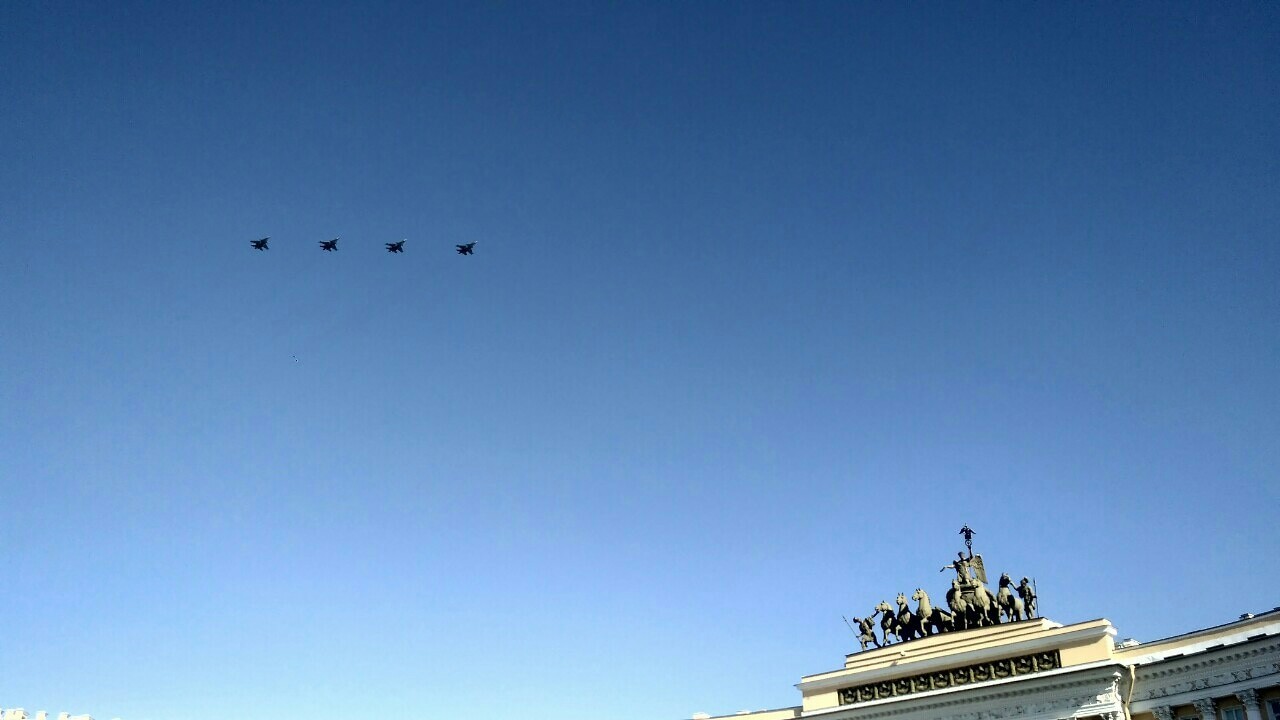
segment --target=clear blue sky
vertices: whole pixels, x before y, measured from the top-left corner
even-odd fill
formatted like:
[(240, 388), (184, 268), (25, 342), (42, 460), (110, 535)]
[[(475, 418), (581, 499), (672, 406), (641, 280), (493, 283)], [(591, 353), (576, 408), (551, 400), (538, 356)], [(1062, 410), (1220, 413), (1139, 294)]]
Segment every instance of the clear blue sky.
[[(1037, 577), (1044, 613), (1064, 623), (1106, 616), (1126, 635), (1150, 640), (1280, 605), (1276, 524), (1280, 460), (1280, 4), (1182, 4), (458, 3), (453, 6), (0, 2), (0, 503), (3, 510), (0, 704), (141, 720), (408, 717), (658, 720), (796, 704), (799, 676), (835, 668), (856, 643), (840, 619), (919, 586), (941, 594), (965, 522), (993, 570)], [(480, 240), (475, 257), (453, 255), (453, 243)], [(316, 241), (341, 235), (339, 253), (320, 253)], [(403, 238), (406, 254), (387, 255), (381, 243)], [(247, 242), (270, 234), (269, 253)]]

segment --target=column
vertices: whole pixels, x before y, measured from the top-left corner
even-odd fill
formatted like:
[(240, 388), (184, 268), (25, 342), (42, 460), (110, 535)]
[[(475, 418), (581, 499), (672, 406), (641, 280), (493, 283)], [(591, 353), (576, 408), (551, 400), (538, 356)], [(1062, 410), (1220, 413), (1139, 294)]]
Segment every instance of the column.
[(1202, 720), (1216, 720), (1216, 707), (1212, 698), (1204, 698), (1194, 701), (1194, 705)]
[(1247, 689), (1236, 693), (1235, 696), (1245, 706), (1246, 716), (1246, 720), (1262, 720), (1262, 715), (1260, 706), (1258, 693), (1256, 689)]
[(1158, 706), (1153, 708), (1152, 707), (1152, 712), (1156, 719), (1157, 720), (1174, 720), (1173, 708), (1169, 706)]

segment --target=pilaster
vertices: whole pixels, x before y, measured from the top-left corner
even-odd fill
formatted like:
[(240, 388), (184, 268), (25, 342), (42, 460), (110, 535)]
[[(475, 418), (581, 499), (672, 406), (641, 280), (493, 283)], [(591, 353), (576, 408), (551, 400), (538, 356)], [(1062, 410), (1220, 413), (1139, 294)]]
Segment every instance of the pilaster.
[(1195, 707), (1202, 720), (1216, 720), (1216, 706), (1212, 698), (1203, 698), (1192, 701)]
[(1246, 720), (1262, 720), (1262, 714), (1259, 702), (1259, 696), (1256, 689), (1245, 689), (1235, 693), (1235, 697), (1244, 705), (1246, 714)]

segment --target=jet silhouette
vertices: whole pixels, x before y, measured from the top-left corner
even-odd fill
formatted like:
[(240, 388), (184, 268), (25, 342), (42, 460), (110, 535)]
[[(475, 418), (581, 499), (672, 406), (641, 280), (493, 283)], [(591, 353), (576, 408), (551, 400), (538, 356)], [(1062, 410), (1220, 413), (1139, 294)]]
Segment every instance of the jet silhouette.
[(476, 243), (475, 241), (469, 243), (456, 245), (456, 253), (463, 255), (469, 255), (473, 254), (474, 247)]
[(260, 251), (269, 249), (268, 244), (269, 237), (265, 237), (259, 240), (250, 241), (253, 248)]
[(338, 238), (334, 238), (333, 240), (327, 241), (320, 241), (319, 244), (324, 251), (336, 251), (337, 249)]
[(388, 252), (393, 253), (404, 253), (403, 247), (406, 241), (402, 240), (394, 243), (386, 243), (386, 248)]

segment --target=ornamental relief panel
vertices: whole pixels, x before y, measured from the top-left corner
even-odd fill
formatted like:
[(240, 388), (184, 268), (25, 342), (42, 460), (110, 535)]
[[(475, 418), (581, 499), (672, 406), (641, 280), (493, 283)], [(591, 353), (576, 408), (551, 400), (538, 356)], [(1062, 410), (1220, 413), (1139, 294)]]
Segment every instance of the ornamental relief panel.
[(1218, 673), (1201, 675), (1172, 682), (1161, 682), (1162, 678), (1138, 678), (1139, 686), (1146, 686), (1136, 695), (1146, 700), (1154, 700), (1184, 693), (1204, 691), (1217, 687), (1259, 678), (1280, 674), (1280, 663), (1269, 663), (1261, 665), (1231, 669), (1224, 669)]
[(997, 660), (956, 668), (841, 689), (838, 694), (840, 705), (848, 705), (875, 700), (906, 696), (916, 693), (949, 688), (1031, 674), (1061, 668), (1061, 659), (1057, 649), (1018, 657)]
[(1091, 696), (1066, 699), (1056, 702), (1027, 703), (992, 709), (966, 712), (952, 715), (934, 716), (939, 720), (1007, 720), (1017, 718), (1066, 718), (1101, 715), (1105, 718), (1113, 706), (1091, 706)]
[(966, 712), (952, 715), (941, 716), (938, 720), (1004, 720), (1014, 718), (1066, 718), (1090, 716), (1101, 716), (1110, 720), (1109, 715), (1118, 713), (1119, 698), (1110, 693), (1105, 694), (1078, 696), (1046, 702), (1029, 702), (1002, 708)]
[(1102, 716), (1121, 711), (1117, 673), (1110, 677), (1091, 679), (1075, 685), (1074, 692), (1059, 687), (1046, 696), (1046, 688), (1013, 689), (1018, 685), (999, 687), (974, 687), (971, 693), (955, 696), (933, 696), (933, 702), (925, 700), (923, 704), (910, 703), (911, 698), (901, 698), (905, 701), (871, 706), (847, 705), (831, 720), (1059, 720)]

